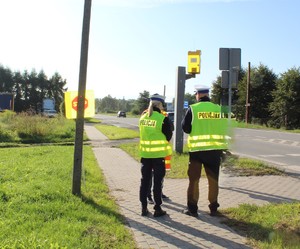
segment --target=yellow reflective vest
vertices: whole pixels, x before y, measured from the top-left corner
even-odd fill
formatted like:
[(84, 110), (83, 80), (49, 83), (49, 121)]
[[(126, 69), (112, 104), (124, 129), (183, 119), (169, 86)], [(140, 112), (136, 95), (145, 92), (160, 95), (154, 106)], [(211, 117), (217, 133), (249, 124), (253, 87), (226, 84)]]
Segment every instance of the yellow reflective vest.
[(170, 145), (162, 131), (162, 126), (165, 116), (157, 111), (153, 111), (152, 117), (148, 117), (148, 113), (144, 113), (141, 117), (139, 121), (140, 137), (140, 142), (139, 146), (140, 156), (143, 158), (163, 158), (168, 155), (172, 155), (172, 149)]
[(209, 102), (198, 102), (198, 103), (191, 105), (192, 117), (192, 127), (191, 132), (188, 137), (188, 148), (190, 152), (210, 150), (215, 150), (228, 149), (228, 139), (230, 139), (229, 135), (228, 124), (228, 120), (223, 117), (220, 106), (216, 104)]

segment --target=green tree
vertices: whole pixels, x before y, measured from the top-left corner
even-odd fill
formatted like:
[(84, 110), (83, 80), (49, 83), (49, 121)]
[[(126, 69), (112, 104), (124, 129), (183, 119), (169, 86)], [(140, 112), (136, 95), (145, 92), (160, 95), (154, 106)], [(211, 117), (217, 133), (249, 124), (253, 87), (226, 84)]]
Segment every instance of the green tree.
[[(273, 97), (272, 92), (275, 89), (277, 77), (275, 73), (266, 66), (261, 64), (257, 67), (251, 68), (250, 77), (251, 81), (250, 82), (250, 111), (249, 120), (254, 123), (264, 124), (267, 125), (271, 117), (269, 108), (269, 104), (273, 101)], [(247, 78), (246, 73), (245, 75), (239, 84), (238, 91), (238, 99), (236, 109), (237, 118), (240, 120), (243, 120), (245, 113), (245, 108), (247, 88)]]
[(144, 92), (140, 93), (139, 92), (139, 97), (135, 102), (134, 107), (132, 111), (133, 114), (141, 114), (144, 110), (148, 108), (149, 102), (150, 94), (149, 92), (144, 90)]
[(290, 69), (286, 72), (282, 73), (280, 77), (276, 83), (276, 88), (272, 93), (274, 100), (270, 105), (270, 110), (272, 118), (271, 125), (278, 128), (280, 127), (284, 127), (287, 129), (296, 129), (300, 128), (300, 107), (299, 109), (300, 103), (300, 69), (295, 67)]
[(100, 99), (98, 108), (101, 112), (112, 113), (117, 112), (119, 109), (119, 101), (115, 98), (113, 98), (110, 94), (102, 99)]
[(8, 68), (4, 68), (1, 64), (0, 66), (0, 92), (12, 92), (13, 90), (13, 85), (14, 87), (13, 80), (13, 75), (12, 71)]
[(126, 100), (126, 109), (127, 107), (126, 111), (131, 112), (132, 112), (133, 108), (134, 110), (135, 101), (137, 100), (133, 99), (128, 99), (130, 100)]
[(30, 108), (30, 110), (36, 113), (38, 112), (40, 99), (39, 83), (38, 80), (37, 73), (34, 68), (29, 75), (28, 79), (30, 83), (29, 96), (28, 101)]
[(99, 98), (95, 98), (95, 111), (96, 113), (100, 113), (101, 111), (100, 107), (101, 99)]
[(188, 101), (189, 106), (190, 105), (196, 103), (195, 95), (189, 93), (185, 93), (184, 98), (185, 101)]
[(14, 84), (14, 88), (13, 92), (15, 92), (14, 105), (14, 111), (19, 112), (21, 112), (24, 105), (24, 92), (23, 85), (24, 83), (22, 75), (20, 72), (21, 71), (18, 71), (14, 73), (13, 78)]
[(210, 98), (211, 96), (211, 101), (216, 104), (222, 104), (222, 96), (228, 96), (228, 89), (222, 88), (221, 85), (221, 80), (222, 80), (221, 76), (218, 76), (216, 80), (214, 82), (213, 80), (211, 92)]
[(14, 110), (17, 112), (27, 111), (30, 110), (34, 112), (38, 112), (41, 110), (42, 102), (44, 98), (54, 98), (56, 103), (56, 110), (59, 110), (59, 106), (63, 103), (64, 97), (64, 92), (68, 89), (65, 86), (67, 82), (57, 73), (56, 73), (48, 80), (43, 70), (42, 70), (37, 74), (34, 68), (29, 74), (26, 69), (22, 74), (20, 71), (12, 72), (9, 68), (5, 68), (0, 64), (0, 92), (5, 92), (14, 93), (15, 96), (14, 101)]
[[(229, 95), (228, 88), (222, 88), (221, 84), (222, 80), (222, 76), (218, 76), (216, 80), (212, 83), (211, 96), (211, 100), (213, 103), (221, 105), (227, 107), (228, 105), (228, 97)], [(238, 99), (238, 90), (241, 86), (239, 85), (243, 82), (242, 81), (246, 74), (245, 70), (242, 68), (243, 69), (239, 70), (237, 88), (233, 88), (231, 89), (232, 101), (231, 111), (235, 114), (236, 114), (237, 103)]]
[(124, 99), (119, 99), (118, 102), (118, 110), (128, 112), (130, 109), (129, 102), (123, 98)]
[(47, 92), (47, 88), (49, 84), (49, 82), (46, 75), (42, 69), (37, 76), (38, 84), (39, 97), (38, 102), (38, 110), (40, 111), (42, 110), (42, 106), (43, 100), (46, 96)]
[[(65, 78), (64, 80), (61, 75), (57, 72), (55, 72), (53, 76), (49, 79), (48, 84), (48, 88), (44, 97), (49, 98), (53, 98), (55, 101), (55, 108), (56, 110), (60, 110), (61, 104), (63, 103), (64, 99), (64, 92), (68, 91), (67, 90), (66, 86), (67, 82)], [(45, 79), (43, 79), (43, 83), (46, 83)]]
[(22, 95), (23, 102), (23, 106), (21, 108), (22, 111), (28, 110), (30, 107), (30, 95), (29, 93), (31, 88), (31, 84), (29, 80), (29, 75), (27, 70), (25, 70), (22, 75), (22, 89), (23, 97)]
[(97, 113), (101, 112), (114, 113), (112, 112), (123, 111), (127, 112), (132, 111), (135, 100), (131, 100), (119, 99), (114, 98), (109, 95), (102, 99), (98, 98), (95, 99), (95, 108)]

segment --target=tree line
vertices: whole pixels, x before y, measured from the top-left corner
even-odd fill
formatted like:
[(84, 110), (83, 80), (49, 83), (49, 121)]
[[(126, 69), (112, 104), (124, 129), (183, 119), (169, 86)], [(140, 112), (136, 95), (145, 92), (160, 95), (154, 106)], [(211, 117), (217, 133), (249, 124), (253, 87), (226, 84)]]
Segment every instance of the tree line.
[[(261, 64), (259, 66), (250, 68), (249, 102), (248, 123), (262, 124), (275, 128), (296, 129), (300, 129), (300, 68), (293, 67), (278, 75), (265, 65)], [(38, 113), (41, 109), (42, 102), (44, 98), (54, 98), (57, 112), (61, 109), (62, 104), (64, 100), (64, 92), (67, 91), (66, 84), (66, 80), (62, 78), (60, 74), (56, 73), (48, 79), (43, 70), (38, 73), (33, 69), (30, 73), (26, 70), (22, 73), (19, 71), (13, 72), (8, 68), (0, 65), (0, 93), (5, 92), (14, 93), (15, 99), (14, 108), (16, 112), (19, 112), (31, 110)], [(137, 99), (116, 99), (109, 95), (103, 98), (96, 98), (95, 101), (96, 112), (113, 113), (120, 111), (124, 111), (139, 115), (148, 107), (150, 94), (148, 91), (144, 90)], [(247, 88), (247, 78), (248, 70), (243, 68), (239, 71), (237, 88), (232, 90), (232, 111), (238, 121), (245, 121)], [(225, 105), (228, 100), (228, 89), (221, 88), (221, 76), (219, 76), (212, 82), (211, 97), (212, 102)], [(185, 93), (185, 99), (190, 104), (195, 103), (194, 93)]]
[[(275, 128), (296, 129), (300, 129), (300, 69), (295, 67), (289, 69), (285, 72), (277, 75), (265, 65), (261, 64), (259, 66), (250, 68), (250, 81), (248, 94), (249, 98), (248, 117), (247, 122), (255, 124), (259, 124)], [(101, 99), (96, 99), (96, 107), (98, 112), (116, 112), (120, 110), (130, 112), (134, 114), (139, 114), (148, 107), (150, 93), (146, 91), (139, 93), (139, 97), (135, 100), (130, 100), (118, 99), (108, 96)], [(238, 121), (245, 121), (246, 117), (246, 99), (248, 87), (247, 86), (248, 70), (242, 68), (238, 74), (238, 81), (237, 88), (232, 89), (232, 112)], [(211, 100), (215, 103), (225, 105), (228, 103), (228, 89), (220, 87), (222, 79), (219, 75), (212, 83), (211, 94)], [(195, 98), (193, 93), (185, 93), (185, 101), (188, 101), (189, 105), (195, 103)]]
[(50, 98), (55, 100), (55, 108), (58, 112), (61, 107), (64, 100), (64, 92), (67, 91), (66, 84), (67, 84), (66, 80), (62, 78), (60, 74), (56, 72), (49, 79), (42, 69), (38, 74), (34, 68), (29, 72), (26, 70), (22, 72), (18, 71), (13, 72), (11, 69), (0, 64), (0, 93), (14, 93), (14, 111), (19, 112), (26, 112), (30, 111), (34, 113), (38, 113), (41, 112), (42, 108), (43, 99)]
[[(287, 71), (277, 75), (270, 69), (261, 63), (259, 66), (250, 68), (249, 100), (249, 123), (260, 124), (276, 128), (295, 129), (300, 129), (300, 69), (295, 67), (288, 69)], [(246, 112), (247, 80), (248, 77), (246, 69), (242, 69), (239, 73), (238, 88), (233, 90), (232, 107), (232, 112), (235, 114), (238, 121), (245, 121), (246, 117)], [(212, 101), (216, 103), (221, 103), (223, 98), (228, 98), (228, 89), (221, 88), (221, 77), (219, 77), (213, 82), (212, 93)]]

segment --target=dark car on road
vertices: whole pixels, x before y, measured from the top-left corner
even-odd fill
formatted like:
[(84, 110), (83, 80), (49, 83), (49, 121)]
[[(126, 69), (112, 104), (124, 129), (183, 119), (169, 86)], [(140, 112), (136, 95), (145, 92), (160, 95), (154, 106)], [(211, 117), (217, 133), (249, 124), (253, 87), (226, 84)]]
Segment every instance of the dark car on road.
[(117, 115), (117, 117), (126, 117), (126, 112), (124, 111), (119, 111)]

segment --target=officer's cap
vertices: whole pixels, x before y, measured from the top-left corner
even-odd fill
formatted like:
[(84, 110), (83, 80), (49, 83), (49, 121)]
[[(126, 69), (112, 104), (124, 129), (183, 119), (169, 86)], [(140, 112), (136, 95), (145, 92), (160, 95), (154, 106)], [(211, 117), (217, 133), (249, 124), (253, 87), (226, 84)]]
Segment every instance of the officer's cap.
[(154, 100), (159, 101), (163, 103), (164, 103), (165, 99), (165, 96), (160, 95), (156, 93), (157, 94), (154, 94), (150, 96), (150, 100)]
[(195, 88), (195, 95), (197, 93), (201, 93), (206, 94), (204, 93), (209, 93), (209, 87), (208, 87), (201, 85), (196, 85)]

